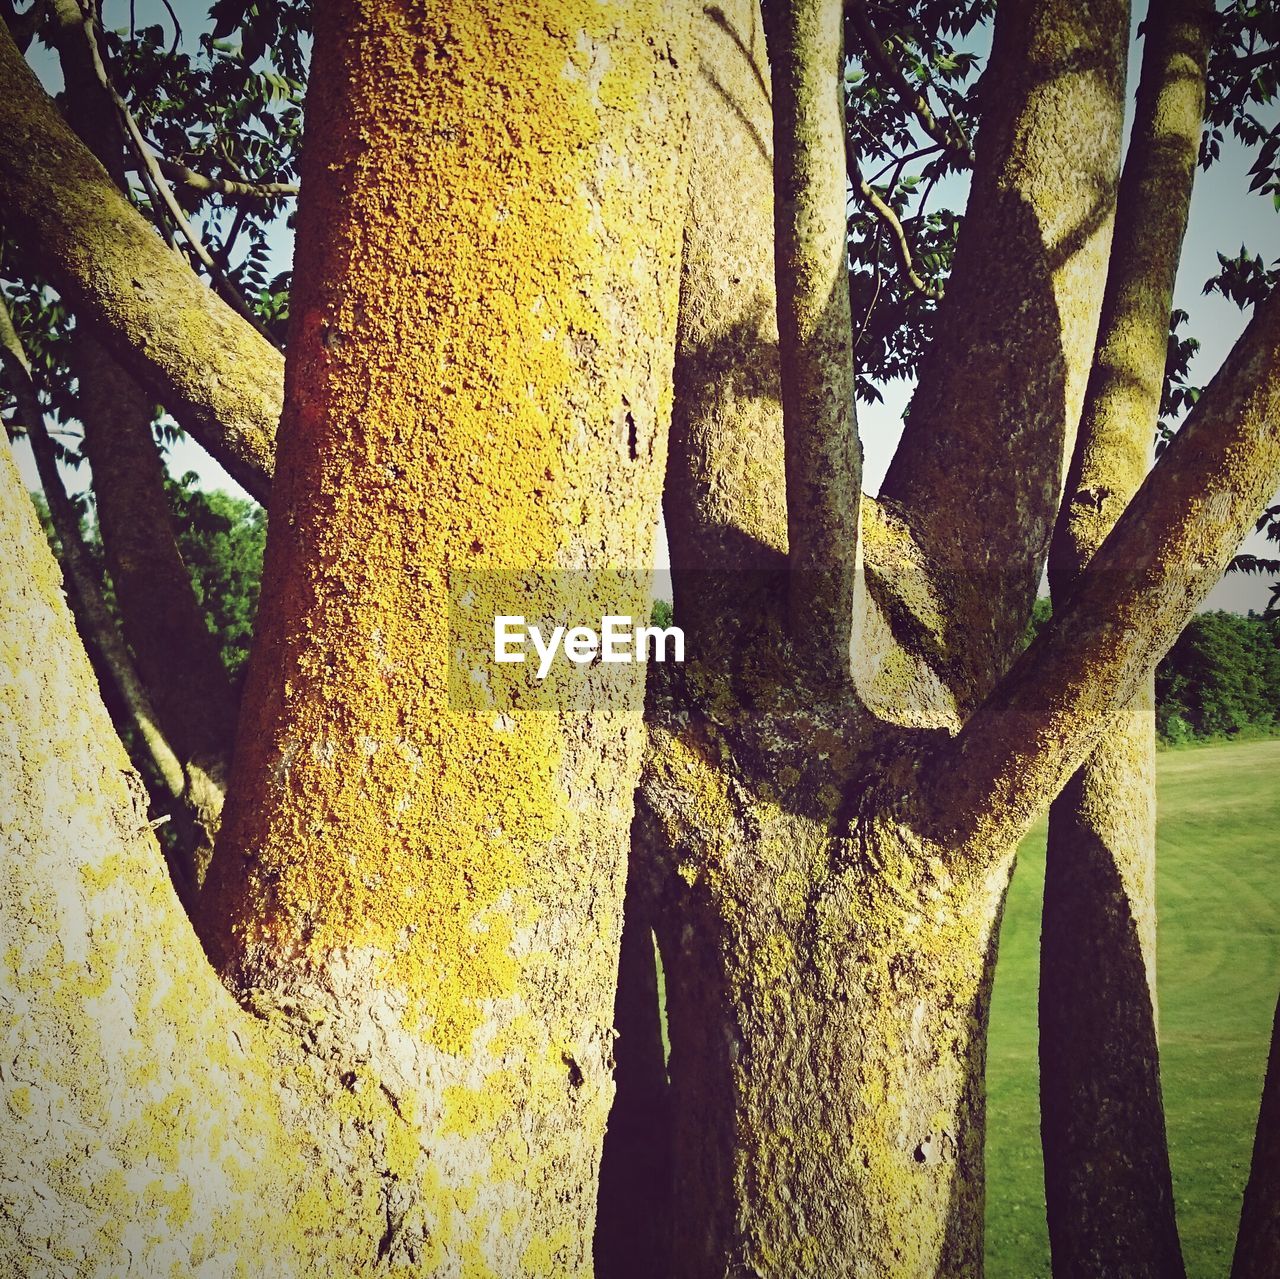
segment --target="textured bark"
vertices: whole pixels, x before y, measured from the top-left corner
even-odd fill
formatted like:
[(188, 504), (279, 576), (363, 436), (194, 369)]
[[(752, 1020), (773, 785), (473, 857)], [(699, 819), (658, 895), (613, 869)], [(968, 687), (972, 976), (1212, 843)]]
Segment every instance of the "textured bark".
[(942, 754), (929, 783), (927, 830), (958, 859), (980, 856), (1020, 834), (1100, 742), (1118, 713), (1136, 694), (1223, 570), (1280, 480), (1280, 297), (1262, 304), (1157, 466), (1152, 470), (1054, 618)]
[(998, 9), (972, 188), (933, 342), (922, 366), (903, 436), (880, 493), (900, 511), (934, 568), (947, 611), (941, 651), (964, 718), (981, 699), (1010, 661), (1035, 597), (1092, 359), (1114, 210), (1122, 124), (1128, 13), (1126, 0), (1006, 0)]
[[(323, 6), (317, 15), (289, 351), (290, 402), (282, 427), (260, 613), (226, 819), (202, 908), (211, 955), (245, 999), (307, 1023), (318, 1055), (357, 1061), (412, 1119), (413, 1173), (389, 1188), (385, 1263), (450, 1274), (473, 1256), (498, 1274), (588, 1274), (600, 1147), (611, 1094), (612, 1023), (626, 848), (642, 735), (640, 685), (595, 666), (576, 697), (528, 704), (465, 701), (473, 669), (458, 667), (450, 621), (492, 628), (495, 613), (565, 611), (574, 619), (647, 612), (647, 581), (665, 456), (683, 199), (681, 79), (689, 12), (663, 1), (525, 7), (462, 0), (404, 11), (377, 5)], [(513, 609), (509, 575), (556, 573)], [(600, 568), (637, 570), (621, 588)], [(518, 109), (494, 109), (518, 83)]]
[(734, 636), (744, 617), (766, 606), (761, 597), (771, 578), (780, 579), (788, 545), (773, 257), (772, 119), (763, 29), (755, 0), (733, 0), (716, 8), (705, 8), (695, 17), (696, 57), (689, 93), (691, 153), (674, 380), (673, 415), (664, 500), (677, 617), (699, 652), (732, 660)]
[(387, 1218), (380, 1193), (388, 1178), (404, 1172), (396, 1143), (407, 1123), (367, 1078), (344, 1079), (306, 1059), (279, 1022), (265, 1021), (237, 1008), (200, 951), (147, 823), (145, 793), (116, 736), (64, 601), (58, 572), (7, 448), (0, 459), (0, 643), (0, 739), (5, 743), (0, 791), (0, 1273), (31, 1279), (76, 1276), (230, 1274), (259, 1270), (292, 1277), (370, 1274)]
[(675, 1161), (673, 1274), (681, 1276), (827, 1275), (968, 1277), (981, 1273), (984, 1031), (999, 914), (1010, 863), (1005, 856), (976, 880), (949, 877), (937, 852), (914, 835), (911, 816), (918, 793), (910, 768), (922, 741), (877, 730), (861, 743), (850, 739), (847, 704), (822, 700), (820, 688), (794, 689), (785, 664), (764, 662), (725, 685), (689, 669), (659, 690), (639, 806), (636, 856), (662, 906), (658, 924), (667, 981)]
[(850, 678), (861, 480), (861, 453), (854, 416), (854, 384), (847, 258), (846, 173), (844, 159), (845, 114), (842, 96), (842, 0), (796, 0), (768, 8), (775, 151), (773, 170), (775, 235), (774, 253), (785, 452), (788, 541), (788, 624), (799, 658), (844, 681)]
[(1280, 1271), (1280, 1008), (1278, 1008), (1261, 1105), (1249, 1180), (1246, 1188), (1239, 1232), (1231, 1272), (1231, 1279), (1274, 1279)]
[[(1058, 796), (1050, 811), (1041, 961), (1040, 1071), (1048, 1221), (1056, 1274), (1179, 1276), (1183, 1274), (1160, 1089), (1156, 1005), (1154, 689), (1148, 677), (1135, 701), (1118, 715), (1104, 740)], [(1054, 599), (1064, 598), (1144, 478), (1162, 390), (1169, 314), (1198, 151), (1211, 14), (1202, 0), (1156, 6), (1149, 16), (1135, 121), (1119, 193), (1115, 232), (1095, 360), (1049, 562)]]
[(6, 33), (0, 29), (0, 203), (5, 207), (6, 229), (41, 267), (82, 319), (93, 323), (112, 353), (252, 495), (265, 502), (269, 491), (274, 433), (283, 398), (283, 359), (277, 351), (209, 290), (131, 206), (96, 159), (62, 119)]

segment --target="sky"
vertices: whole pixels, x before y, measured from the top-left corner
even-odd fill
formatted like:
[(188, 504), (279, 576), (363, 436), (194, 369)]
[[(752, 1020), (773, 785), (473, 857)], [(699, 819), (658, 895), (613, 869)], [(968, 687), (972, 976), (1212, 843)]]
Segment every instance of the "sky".
[[(1244, 327), (1248, 317), (1220, 295), (1201, 295), (1202, 283), (1218, 270), (1217, 252), (1237, 253), (1242, 242), (1271, 262), (1280, 252), (1280, 219), (1269, 197), (1248, 193), (1247, 171), (1250, 160), (1229, 137), (1220, 160), (1208, 173), (1198, 172), (1175, 293), (1175, 304), (1192, 315), (1188, 330), (1202, 344), (1191, 368), (1192, 382), (1206, 384)], [(859, 429), (864, 448), (864, 487), (869, 494), (877, 493), (901, 432), (902, 414), (910, 398), (912, 383), (900, 381), (883, 386), (884, 403), (859, 407)], [(171, 448), (168, 461), (174, 473), (196, 472), (204, 486), (243, 495), (243, 491), (195, 441), (187, 437)], [(1270, 598), (1270, 578), (1232, 574), (1216, 586), (1201, 608), (1262, 609)], [(206, 22), (207, 4), (197, 0), (174, 0), (173, 9), (188, 34), (200, 31)], [(291, 233), (281, 224), (272, 235), (273, 271), (285, 268), (292, 255)], [(133, 0), (137, 25), (170, 22), (160, 0)], [(46, 49), (32, 53), (32, 61), (48, 88), (55, 90), (61, 82), (55, 59)], [(962, 206), (965, 183), (953, 178), (950, 190), (940, 183), (937, 195), (939, 205)], [(123, 0), (105, 0), (105, 21), (127, 25), (130, 6)], [(1254, 533), (1241, 548), (1260, 555), (1280, 554), (1280, 550)], [(1138, 77), (1141, 43), (1131, 42), (1130, 115)], [(29, 453), (20, 446), (17, 458), (27, 484), (38, 487)], [(665, 530), (660, 528), (654, 566), (660, 571), (668, 567)], [(87, 467), (66, 477), (72, 489), (87, 486)], [(1145, 5), (1139, 0), (1134, 13), (1135, 25), (1145, 13)]]

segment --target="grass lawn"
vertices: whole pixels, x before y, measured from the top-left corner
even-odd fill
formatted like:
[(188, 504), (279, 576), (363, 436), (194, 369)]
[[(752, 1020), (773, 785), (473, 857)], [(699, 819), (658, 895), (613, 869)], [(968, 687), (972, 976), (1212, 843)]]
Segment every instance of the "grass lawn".
[[(1280, 741), (1266, 740), (1166, 752), (1159, 755), (1158, 968), (1163, 1083), (1180, 1228), (1190, 1279), (1222, 1279), (1228, 1274), (1280, 980)], [(1050, 1274), (1038, 1125), (1036, 1010), (1039, 929), (1044, 867), (1044, 824), (1023, 842), (1003, 925), (993, 1002), (988, 1078), (987, 1279), (1036, 1279)]]

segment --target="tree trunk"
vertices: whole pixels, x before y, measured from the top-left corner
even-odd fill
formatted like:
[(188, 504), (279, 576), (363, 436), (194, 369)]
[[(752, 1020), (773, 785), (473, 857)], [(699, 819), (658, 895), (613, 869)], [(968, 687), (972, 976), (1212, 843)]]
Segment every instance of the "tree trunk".
[[(337, 5), (318, 13), (289, 350), (290, 401), (281, 427), (260, 613), (226, 818), (201, 918), (214, 961), (247, 1002), (294, 1019), (327, 1074), (365, 1070), (411, 1120), (412, 1173), (386, 1186), (389, 1267), (433, 1256), (440, 1274), (472, 1255), (502, 1275), (589, 1272), (600, 1148), (612, 1091), (612, 1029), (625, 859), (641, 740), (642, 683), (597, 664), (571, 690), (503, 689), (472, 678), (492, 670), (494, 616), (525, 613), (582, 623), (612, 612), (645, 619), (670, 399), (682, 187), (682, 72), (689, 14), (665, 1), (524, 8), (463, 0), (411, 11)], [(457, 654), (474, 637), (477, 665)]]
[(876, 762), (833, 745), (833, 723), (809, 722), (824, 758), (767, 745), (780, 725), (757, 704), (760, 735), (739, 718), (729, 728), (685, 712), (655, 732), (640, 806), (638, 855), (665, 890), (659, 928), (667, 974), (675, 1160), (673, 1274), (694, 1278), (799, 1275), (956, 1277), (982, 1273), (985, 1024), (999, 918), (1011, 860), (1001, 855), (977, 878), (954, 877), (877, 801), (846, 803), (857, 777), (886, 777)]
[(1245, 1193), (1240, 1226), (1230, 1279), (1274, 1279), (1280, 1272), (1280, 1011), (1278, 1007), (1265, 1080), (1249, 1179)]
[[(1156, 1005), (1154, 690), (1149, 676), (1136, 699), (1113, 723), (1105, 739), (1050, 807), (1041, 961), (1040, 1071), (1048, 1221), (1056, 1273), (1170, 1277), (1183, 1275), (1160, 1087)], [(1115, 233), (1093, 369), (1050, 558), (1050, 578), (1055, 600), (1063, 601), (1146, 475), (1161, 395), (1170, 308), (1199, 145), (1211, 13), (1202, 0), (1181, 0), (1151, 10), (1134, 126), (1119, 192)]]

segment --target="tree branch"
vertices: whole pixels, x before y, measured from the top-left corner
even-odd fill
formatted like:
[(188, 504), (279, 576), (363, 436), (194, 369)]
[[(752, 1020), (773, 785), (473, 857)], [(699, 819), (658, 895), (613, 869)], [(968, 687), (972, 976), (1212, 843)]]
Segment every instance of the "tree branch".
[(57, 469), (56, 455), (31, 377), (29, 364), (7, 307), (0, 300), (0, 358), (18, 407), (17, 421), (28, 438), (53, 525), (61, 547), (60, 560), (65, 573), (73, 611), (112, 682), (153, 769), (174, 801), (180, 800), (187, 784), (183, 767), (159, 726), (159, 721), (101, 591), (81, 537), (77, 513), (68, 498)]
[(1260, 510), (1280, 485), (1280, 294), (1264, 302), (1158, 465), (1154, 468), (1049, 625), (1003, 679), (942, 756), (927, 783), (927, 827), (961, 859), (981, 865), (1012, 844), (1102, 738), (1116, 712), (1129, 701), (1220, 575)]
[[(1155, 744), (1153, 673), (1145, 675), (1135, 700), (1113, 718), (1105, 738), (1055, 798), (1050, 810), (1041, 952), (1041, 1088), (1048, 1216), (1055, 1268), (1065, 1273), (1086, 1272), (1183, 1274), (1160, 1089), (1156, 1025)], [(1134, 124), (1118, 196), (1116, 223), (1094, 364), (1049, 562), (1053, 598), (1063, 599), (1141, 483), (1147, 469), (1161, 399), (1171, 301), (1192, 190), (1203, 112), (1210, 15), (1202, 0), (1171, 0), (1150, 10)], [(1118, 1148), (1129, 1153), (1121, 1161), (1104, 1157)]]
[(220, 294), (234, 309), (266, 339), (271, 340), (265, 329), (227, 274), (208, 250), (178, 203), (156, 159), (137, 124), (128, 105), (115, 89), (101, 54), (95, 29), (95, 18), (88, 14), (80, 24), (94, 72), (102, 89), (116, 109), (133, 152), (173, 223), (197, 260), (208, 272)]
[(839, 76), (842, 59), (841, 0), (797, 0), (769, 9), (769, 31), (774, 115), (775, 269), (780, 346), (788, 521), (789, 625), (793, 639), (818, 669), (845, 679), (849, 674), (861, 480), (861, 454), (854, 415), (854, 383), (847, 269), (844, 140), (846, 131)]
[(868, 56), (899, 97), (905, 109), (915, 116), (925, 133), (941, 145), (952, 158), (965, 167), (974, 164), (974, 154), (967, 138), (957, 136), (937, 119), (925, 95), (917, 91), (891, 56), (871, 21), (864, 4), (859, 0), (848, 0), (847, 12), (853, 22)]
[(854, 192), (862, 202), (888, 229), (893, 240), (904, 275), (913, 288), (926, 296), (937, 299), (942, 297), (942, 289), (927, 282), (916, 272), (910, 246), (901, 222), (892, 207), (883, 200), (862, 174), (855, 155), (851, 140), (846, 133), (846, 162)]
[(177, 255), (167, 249), (57, 112), (8, 36), (0, 30), (0, 202), (5, 209), (8, 229), (81, 316), (99, 326), (102, 342), (248, 491), (264, 502), (269, 491), (274, 435), (283, 399), (283, 357), (211, 291)]
[(155, 162), (165, 177), (203, 194), (217, 194), (236, 199), (258, 200), (282, 197), (296, 197), (300, 187), (295, 183), (251, 183), (223, 178), (209, 177), (164, 156), (155, 153)]
[(929, 351), (925, 357), (902, 437), (880, 494), (902, 514), (937, 573), (948, 611), (944, 646), (955, 660), (957, 698), (965, 715), (981, 701), (1016, 652), (1040, 579), (1092, 357), (1104, 283), (1119, 166), (1128, 24), (1125, 0), (1102, 0), (1084, 21), (1075, 0), (1003, 0), (997, 13), (993, 50), (986, 78), (990, 87), (970, 199)]

